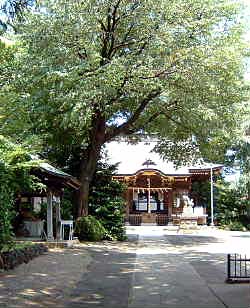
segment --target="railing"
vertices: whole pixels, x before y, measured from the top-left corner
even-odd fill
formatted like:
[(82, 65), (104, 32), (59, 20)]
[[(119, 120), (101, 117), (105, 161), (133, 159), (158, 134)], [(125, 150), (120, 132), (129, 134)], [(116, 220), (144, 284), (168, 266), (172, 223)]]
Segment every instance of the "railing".
[(129, 224), (132, 225), (136, 226), (140, 226), (142, 222), (142, 218), (141, 214), (130, 214), (129, 217)]
[(249, 283), (250, 281), (250, 258), (247, 258), (247, 255), (243, 256), (240, 254), (228, 254), (227, 257), (227, 277), (226, 282), (230, 283), (241, 282), (245, 282)]

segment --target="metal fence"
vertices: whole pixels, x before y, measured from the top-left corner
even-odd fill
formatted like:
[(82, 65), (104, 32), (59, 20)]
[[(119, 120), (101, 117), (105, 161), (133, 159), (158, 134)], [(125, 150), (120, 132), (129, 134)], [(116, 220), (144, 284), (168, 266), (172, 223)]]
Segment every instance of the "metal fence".
[(231, 283), (245, 282), (250, 283), (250, 258), (245, 255), (237, 254), (228, 254), (227, 257), (227, 277), (226, 282)]

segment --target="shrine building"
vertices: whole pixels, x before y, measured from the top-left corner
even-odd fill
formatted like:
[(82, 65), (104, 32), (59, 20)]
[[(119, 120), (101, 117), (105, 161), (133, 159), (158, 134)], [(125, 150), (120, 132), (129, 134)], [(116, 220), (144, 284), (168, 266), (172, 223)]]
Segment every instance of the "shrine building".
[(156, 153), (152, 152), (152, 143), (147, 143), (139, 142), (139, 144), (133, 145), (122, 142), (111, 142), (108, 148), (108, 154), (112, 163), (118, 163), (118, 173), (113, 178), (125, 184), (127, 188), (125, 193), (126, 207), (126, 222), (132, 224), (156, 224), (160, 225), (173, 224), (179, 224), (181, 218), (191, 219), (196, 221), (196, 223), (201, 225), (207, 223), (207, 204), (200, 204), (198, 196), (191, 194), (192, 183), (211, 180), (211, 170), (213, 175), (220, 173), (223, 166), (214, 164), (206, 164), (189, 167), (183, 167), (178, 169), (174, 168), (173, 164), (165, 162)]

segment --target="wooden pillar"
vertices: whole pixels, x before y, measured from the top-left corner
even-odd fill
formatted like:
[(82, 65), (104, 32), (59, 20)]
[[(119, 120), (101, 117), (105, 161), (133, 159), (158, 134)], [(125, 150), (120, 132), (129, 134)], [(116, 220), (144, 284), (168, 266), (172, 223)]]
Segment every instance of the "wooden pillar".
[(151, 187), (150, 178), (147, 178), (148, 193), (148, 213), (151, 213), (151, 193), (150, 189)]
[(52, 197), (53, 199), (52, 193), (49, 189), (48, 191), (47, 200), (47, 237), (49, 241), (52, 240), (54, 240), (53, 233), (53, 208)]
[(61, 210), (60, 206), (61, 208), (60, 201), (61, 203), (61, 198), (59, 198), (59, 202), (56, 202), (56, 238), (57, 240), (61, 240), (62, 239), (61, 236)]
[(130, 205), (130, 191), (131, 190), (127, 189), (125, 197), (126, 201), (125, 205), (126, 207), (125, 216), (126, 214), (126, 221), (130, 220), (129, 219)]
[(173, 212), (172, 210), (173, 206), (173, 192), (174, 191), (170, 190), (168, 192), (168, 205), (167, 203), (168, 209), (168, 216), (171, 217)]

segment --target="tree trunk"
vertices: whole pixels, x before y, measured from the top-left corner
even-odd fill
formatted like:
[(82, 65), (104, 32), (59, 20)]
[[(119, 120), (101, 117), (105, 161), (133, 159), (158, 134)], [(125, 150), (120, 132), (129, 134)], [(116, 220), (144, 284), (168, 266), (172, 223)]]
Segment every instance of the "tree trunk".
[(92, 121), (92, 127), (90, 133), (89, 144), (86, 150), (82, 151), (82, 158), (80, 164), (80, 174), (79, 179), (81, 183), (81, 186), (79, 190), (77, 201), (78, 210), (77, 212), (79, 217), (88, 215), (88, 204), (90, 185), (96, 170), (97, 163), (100, 157), (101, 149), (105, 141), (105, 119), (101, 115), (98, 109), (93, 116)]
[(82, 180), (81, 182), (81, 186), (78, 193), (79, 194), (78, 199), (78, 217), (85, 216), (89, 215), (88, 214), (88, 201), (90, 184), (89, 180)]

